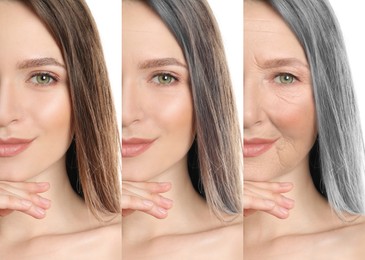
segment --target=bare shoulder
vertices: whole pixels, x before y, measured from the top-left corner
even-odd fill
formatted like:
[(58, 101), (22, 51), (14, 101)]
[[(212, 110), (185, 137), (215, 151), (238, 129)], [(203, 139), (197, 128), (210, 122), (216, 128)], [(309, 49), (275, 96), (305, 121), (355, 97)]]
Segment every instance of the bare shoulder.
[(45, 259), (62, 260), (66, 259), (70, 260), (85, 259), (94, 260), (104, 259), (117, 260), (121, 259), (121, 223), (117, 218), (109, 222), (100, 222), (98, 225), (92, 226), (90, 228), (67, 233), (53, 234), (37, 237), (18, 246), (21, 251), (14, 247), (12, 251), (17, 253), (13, 255), (10, 254), (12, 260), (24, 259), (33, 260), (41, 260)]
[(156, 237), (147, 241), (142, 242), (127, 246), (124, 243), (123, 254), (123, 259), (128, 260), (140, 259), (141, 260), (168, 260), (172, 259), (177, 260), (198, 260), (202, 259), (217, 260), (226, 259), (235, 260), (239, 260), (243, 259), (243, 225), (242, 218), (228, 221), (215, 222), (210, 225), (198, 230), (173, 234), (168, 234)]
[[(190, 260), (199, 259), (208, 259), (212, 260), (229, 259), (233, 260), (243, 259), (243, 222), (238, 220), (230, 222), (222, 222), (221, 224), (208, 229), (190, 233), (168, 236), (155, 240), (158, 249), (161, 245), (160, 243), (168, 245), (171, 254), (165, 259), (192, 259)], [(173, 252), (175, 252), (175, 258), (170, 258), (173, 256)], [(162, 260), (166, 258), (158, 258)], [(180, 252), (177, 255), (176, 252)]]
[(329, 259), (336, 260), (347, 259), (358, 260), (363, 259), (365, 252), (365, 217), (352, 217), (349, 221), (345, 221), (338, 225), (327, 230), (316, 233), (288, 236), (281, 241), (279, 240), (281, 250), (284, 250), (283, 244), (287, 246), (284, 252), (288, 252), (288, 256), (292, 257), (296, 257), (296, 259)]

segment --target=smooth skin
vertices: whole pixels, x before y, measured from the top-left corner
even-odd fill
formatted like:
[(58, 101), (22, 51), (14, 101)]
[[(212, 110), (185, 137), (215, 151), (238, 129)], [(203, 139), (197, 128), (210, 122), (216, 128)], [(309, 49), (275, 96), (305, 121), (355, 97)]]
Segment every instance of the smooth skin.
[[(364, 253), (365, 229), (364, 218), (345, 214), (342, 220), (334, 213), (326, 199), (319, 194), (315, 188), (310, 175), (308, 154), (316, 138), (316, 130), (315, 109), (308, 65), (303, 49), (294, 35), (279, 15), (264, 1), (245, 1), (245, 105), (244, 118), (245, 138), (257, 137), (277, 140), (270, 150), (259, 156), (245, 159), (245, 183), (248, 189), (244, 196), (253, 196), (250, 203), (255, 205), (256, 212), (245, 217), (244, 240), (244, 255), (246, 260), (305, 259), (363, 259)], [(264, 199), (276, 202), (272, 209), (282, 207), (287, 210), (286, 214), (279, 215), (259, 205)], [(277, 183), (289, 183), (286, 190)]]
[[(123, 112), (122, 116), (123, 138), (134, 138), (157, 139), (148, 150), (138, 156), (130, 158), (123, 158), (123, 191), (122, 195), (123, 229), (123, 260), (143, 259), (150, 260), (177, 259), (243, 259), (242, 247), (243, 242), (242, 221), (238, 218), (223, 216), (226, 222), (221, 222), (210, 210), (206, 202), (193, 188), (187, 169), (187, 154), (194, 137), (193, 107), (189, 84), (189, 76), (184, 56), (174, 37), (156, 14), (151, 11), (143, 1), (123, 1)], [(153, 60), (167, 59), (173, 63), (149, 62)]]
[(121, 259), (121, 224), (117, 218), (101, 216), (110, 222), (101, 223), (91, 214), (84, 202), (72, 189), (68, 179), (65, 164), (65, 154), (70, 144), (72, 135), (70, 98), (67, 83), (67, 74), (61, 52), (53, 38), (41, 21), (20, 1), (0, 1), (0, 89), (0, 138), (4, 140), (11, 138), (22, 138), (33, 140), (27, 149), (16, 155), (0, 157), (0, 259), (9, 260), (35, 260), (52, 259), (56, 260), (73, 259)]

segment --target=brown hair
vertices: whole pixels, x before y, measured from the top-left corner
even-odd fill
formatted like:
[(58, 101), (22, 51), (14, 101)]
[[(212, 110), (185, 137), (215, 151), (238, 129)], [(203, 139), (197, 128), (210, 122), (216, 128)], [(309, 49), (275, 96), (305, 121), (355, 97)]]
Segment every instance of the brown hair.
[(173, 34), (182, 49), (189, 68), (189, 74), (195, 114), (196, 138), (189, 152), (189, 172), (196, 189), (205, 197), (211, 209), (219, 216), (223, 212), (230, 214), (242, 214), (243, 185), (242, 166), (242, 144), (233, 92), (223, 46), (219, 30), (208, 4), (205, 0), (186, 0), (182, 1), (166, 0), (146, 0), (147, 4), (156, 12)]
[(119, 161), (120, 144), (114, 107), (104, 58), (98, 32), (94, 20), (84, 0), (23, 0), (22, 2), (29, 6), (46, 25), (61, 49), (66, 66), (72, 107), (72, 124), (74, 135), (71, 145), (67, 152), (66, 165), (70, 181), (75, 191), (82, 197), (93, 214), (100, 219), (101, 214), (120, 212), (119, 196), (120, 198)]

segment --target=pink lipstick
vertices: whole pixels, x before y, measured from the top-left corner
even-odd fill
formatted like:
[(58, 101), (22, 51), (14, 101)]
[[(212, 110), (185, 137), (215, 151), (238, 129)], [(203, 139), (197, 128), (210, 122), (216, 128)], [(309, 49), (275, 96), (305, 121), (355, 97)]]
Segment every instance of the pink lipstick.
[(263, 154), (271, 148), (276, 141), (277, 140), (263, 139), (258, 138), (254, 138), (252, 139), (244, 140), (244, 157), (255, 157), (259, 156)]
[(11, 157), (15, 156), (19, 154), (28, 148), (34, 139), (24, 139), (14, 138), (11, 138), (7, 139), (0, 139), (0, 157)]
[(134, 157), (138, 156), (143, 153), (150, 148), (153, 143), (154, 143), (155, 139), (148, 139), (134, 138), (130, 138), (128, 139), (122, 139), (122, 157), (127, 158)]

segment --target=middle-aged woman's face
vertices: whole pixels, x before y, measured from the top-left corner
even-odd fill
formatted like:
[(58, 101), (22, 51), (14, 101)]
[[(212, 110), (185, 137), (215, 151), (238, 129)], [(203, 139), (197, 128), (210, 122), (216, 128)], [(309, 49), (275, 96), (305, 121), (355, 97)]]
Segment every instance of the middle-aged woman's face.
[(0, 1), (0, 133), (0, 180), (13, 181), (24, 181), (45, 173), (51, 170), (64, 169), (65, 161), (65, 154), (69, 146), (71, 137), (71, 108), (67, 80), (67, 75), (61, 53), (55, 41), (37, 16), (21, 3), (17, 1)]
[(314, 101), (309, 68), (304, 51), (295, 36), (280, 16), (264, 1), (245, 1), (245, 22), (244, 83), (244, 141), (245, 179), (258, 181), (269, 180), (291, 171), (308, 167), (308, 154), (315, 141), (316, 133), (316, 121)]
[(143, 181), (150, 180), (170, 170), (186, 167), (187, 153), (192, 143), (193, 137), (193, 110), (192, 99), (189, 84), (189, 76), (184, 56), (180, 47), (171, 33), (158, 16), (149, 9), (142, 1), (124, 1), (123, 5), (122, 76), (123, 89), (122, 132), (123, 137), (122, 152), (122, 172), (124, 180), (137, 181)]

